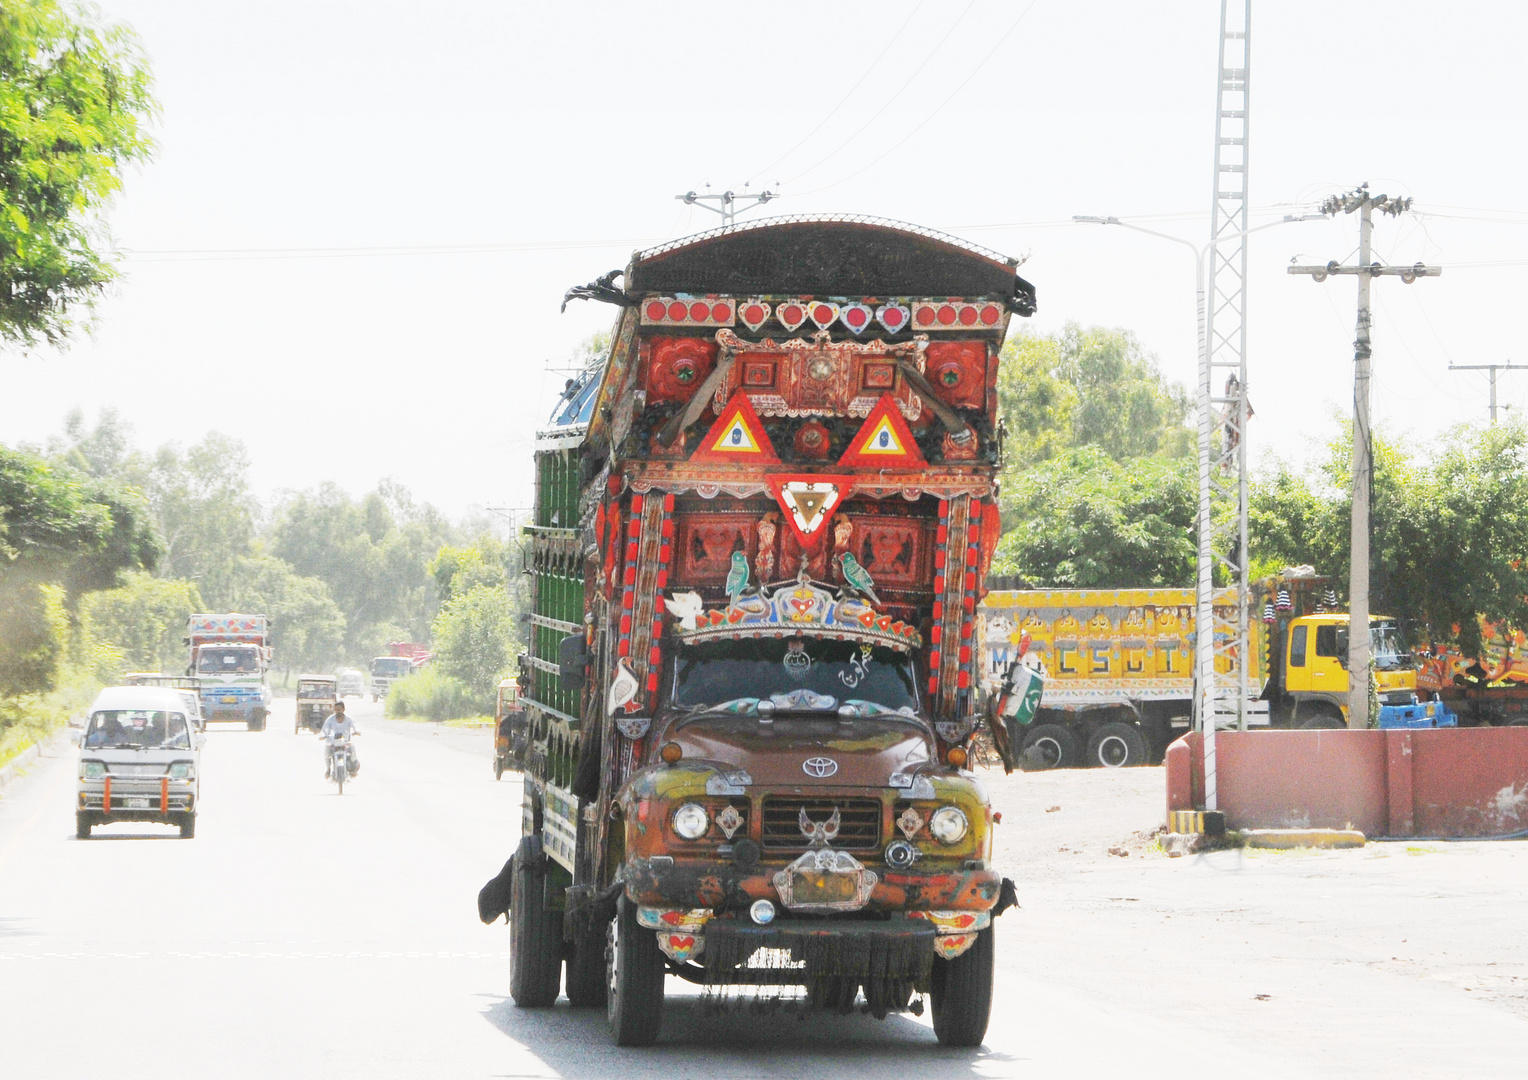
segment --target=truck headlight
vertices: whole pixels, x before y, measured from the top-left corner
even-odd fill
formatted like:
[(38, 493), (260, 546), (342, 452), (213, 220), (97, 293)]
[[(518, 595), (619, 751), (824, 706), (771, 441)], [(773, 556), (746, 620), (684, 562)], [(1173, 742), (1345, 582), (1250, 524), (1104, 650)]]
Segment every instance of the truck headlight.
[(192, 764), (188, 762), (176, 762), (171, 765), (169, 771), (169, 778), (179, 780), (188, 780), (193, 778), (194, 774)]
[(685, 803), (676, 810), (673, 817), (673, 830), (684, 840), (697, 840), (704, 836), (709, 827), (709, 818), (705, 809), (697, 803)]
[(104, 762), (98, 761), (88, 761), (83, 763), (82, 772), (83, 779), (100, 779), (104, 777), (106, 771)]
[(966, 834), (970, 825), (966, 816), (959, 808), (952, 806), (944, 806), (935, 811), (931, 817), (928, 826), (931, 833), (939, 842), (948, 845), (957, 844)]

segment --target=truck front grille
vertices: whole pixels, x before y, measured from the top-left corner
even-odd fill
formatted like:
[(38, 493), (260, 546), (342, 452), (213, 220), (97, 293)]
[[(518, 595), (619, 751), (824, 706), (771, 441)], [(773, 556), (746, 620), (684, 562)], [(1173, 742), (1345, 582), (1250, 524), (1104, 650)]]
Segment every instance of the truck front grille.
[(815, 825), (826, 822), (837, 808), (840, 820), (837, 836), (829, 843), (832, 848), (851, 850), (876, 850), (879, 846), (882, 812), (882, 805), (878, 800), (850, 798), (807, 798), (788, 796), (768, 796), (763, 800), (762, 844), (765, 849), (776, 852), (806, 850), (808, 842), (800, 827), (800, 811), (805, 808), (807, 816)]

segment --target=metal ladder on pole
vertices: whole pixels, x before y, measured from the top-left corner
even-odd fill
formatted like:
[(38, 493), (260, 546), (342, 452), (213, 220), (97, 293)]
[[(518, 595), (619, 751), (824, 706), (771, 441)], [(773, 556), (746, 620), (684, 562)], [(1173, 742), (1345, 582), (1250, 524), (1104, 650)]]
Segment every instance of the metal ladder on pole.
[[(1220, 408), (1220, 433), (1212, 432), (1210, 500), (1234, 502), (1236, 514), (1214, 537), (1215, 560), (1225, 567), (1235, 597), (1232, 605), (1211, 605), (1215, 662), (1208, 697), (1216, 724), (1246, 730), (1249, 712), (1265, 704), (1249, 702), (1251, 654), (1248, 538), (1247, 379), (1245, 314), (1248, 212), (1248, 124), (1251, 0), (1222, 0), (1214, 164), (1214, 186), (1206, 327), (1212, 405)], [(1201, 521), (1213, 521), (1211, 507), (1201, 506)]]

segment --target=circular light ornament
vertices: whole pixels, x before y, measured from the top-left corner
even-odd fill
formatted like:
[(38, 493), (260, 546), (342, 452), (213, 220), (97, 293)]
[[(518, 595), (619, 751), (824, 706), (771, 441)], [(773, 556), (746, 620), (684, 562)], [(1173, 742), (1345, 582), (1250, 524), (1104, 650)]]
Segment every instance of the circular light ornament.
[(962, 747), (958, 746), (954, 746), (949, 748), (946, 755), (946, 760), (949, 765), (955, 768), (961, 768), (965, 766), (967, 762), (967, 751)]
[(707, 812), (700, 804), (687, 803), (680, 806), (674, 813), (672, 824), (675, 833), (685, 840), (698, 840), (706, 834), (710, 824)]
[(667, 742), (661, 748), (659, 754), (661, 760), (666, 764), (673, 765), (682, 759), (683, 755), (683, 748), (676, 742)]
[(749, 913), (753, 922), (758, 925), (768, 925), (775, 919), (776, 909), (773, 903), (766, 899), (758, 899), (750, 906)]
[(884, 853), (884, 857), (888, 866), (898, 870), (906, 869), (912, 865), (916, 859), (918, 854), (916, 850), (908, 841), (899, 839), (888, 845)]
[(959, 808), (952, 806), (944, 806), (935, 811), (930, 819), (928, 828), (933, 836), (940, 842), (946, 845), (957, 844), (966, 834), (970, 825), (966, 816)]

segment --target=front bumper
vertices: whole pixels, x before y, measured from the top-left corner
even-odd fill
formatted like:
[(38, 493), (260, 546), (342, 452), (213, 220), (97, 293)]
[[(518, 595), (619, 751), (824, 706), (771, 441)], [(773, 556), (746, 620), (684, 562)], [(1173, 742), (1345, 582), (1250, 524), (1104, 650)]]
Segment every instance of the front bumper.
[(196, 806), (195, 781), (175, 780), (164, 777), (154, 779), (138, 778), (125, 779), (113, 777), (109, 785), (101, 781), (86, 781), (81, 783), (77, 795), (77, 810), (96, 813), (104, 820), (167, 820), (171, 817), (195, 812)]
[[(754, 900), (767, 899), (784, 909), (785, 905), (774, 884), (775, 874), (790, 865), (787, 861), (770, 860), (744, 870), (727, 861), (661, 857), (628, 859), (624, 872), (627, 896), (637, 904), (665, 908), (700, 908), (745, 910)], [(1003, 876), (983, 865), (967, 863), (960, 869), (895, 870), (880, 864), (873, 866), (877, 879), (860, 913), (878, 915), (931, 910), (988, 912), (999, 902)]]

